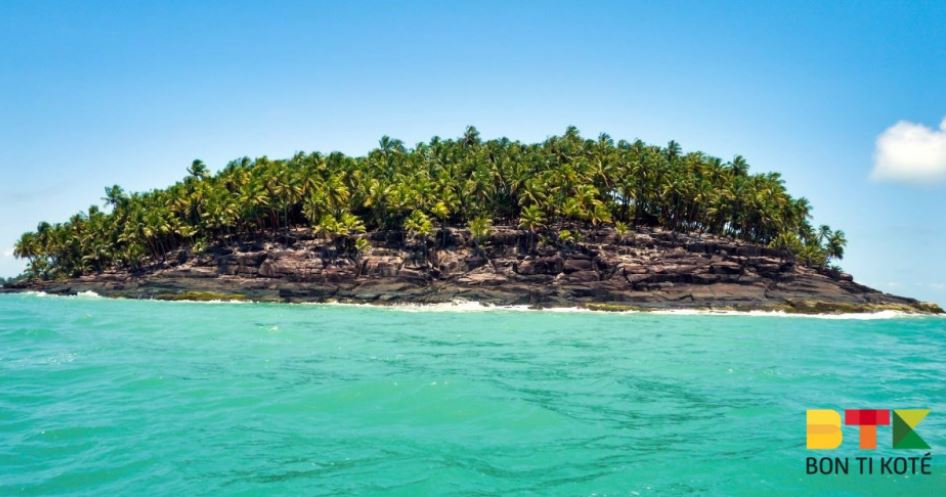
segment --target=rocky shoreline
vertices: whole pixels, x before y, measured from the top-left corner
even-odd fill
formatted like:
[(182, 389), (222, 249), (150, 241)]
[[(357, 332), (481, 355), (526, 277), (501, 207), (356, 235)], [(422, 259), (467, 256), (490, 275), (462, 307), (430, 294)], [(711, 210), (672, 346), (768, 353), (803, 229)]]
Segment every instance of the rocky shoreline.
[(538, 307), (583, 307), (599, 310), (655, 310), (674, 309), (763, 310), (802, 313), (841, 313), (892, 310), (919, 313), (943, 313), (940, 307), (909, 298), (886, 294), (854, 282), (850, 275), (801, 266), (782, 251), (718, 237), (648, 229), (621, 236), (609, 229), (582, 230), (579, 243), (534, 243), (529, 232), (512, 228), (496, 228), (488, 240), (475, 244), (467, 230), (448, 228), (436, 234), (435, 241), (411, 242), (400, 232), (375, 232), (364, 235), (373, 247), (359, 256), (340, 255), (336, 244), (302, 228), (270, 240), (222, 242), (197, 255), (181, 251), (169, 255), (167, 260), (137, 272), (111, 271), (66, 280), (21, 282), (6, 286), (2, 291), (36, 290), (54, 294), (74, 294), (90, 290), (108, 297), (206, 300), (211, 299), (285, 302), (440, 303), (462, 300), (498, 305), (528, 305)]

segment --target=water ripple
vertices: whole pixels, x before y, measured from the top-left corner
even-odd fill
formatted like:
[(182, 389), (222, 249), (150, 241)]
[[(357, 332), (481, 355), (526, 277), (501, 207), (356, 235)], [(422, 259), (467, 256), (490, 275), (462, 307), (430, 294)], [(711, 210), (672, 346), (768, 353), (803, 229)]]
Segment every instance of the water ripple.
[(818, 479), (804, 477), (804, 409), (819, 407), (927, 407), (934, 411), (922, 425), (924, 438), (939, 451), (946, 445), (946, 319), (887, 317), (875, 320), (833, 320), (755, 316), (553, 313), (474, 309), (469, 306), (393, 309), (348, 306), (214, 305), (2, 294), (0, 314), (0, 495), (98, 496), (103, 495), (605, 495), (873, 495), (886, 492), (914, 495), (940, 495), (946, 486), (946, 465), (935, 449), (933, 477)]

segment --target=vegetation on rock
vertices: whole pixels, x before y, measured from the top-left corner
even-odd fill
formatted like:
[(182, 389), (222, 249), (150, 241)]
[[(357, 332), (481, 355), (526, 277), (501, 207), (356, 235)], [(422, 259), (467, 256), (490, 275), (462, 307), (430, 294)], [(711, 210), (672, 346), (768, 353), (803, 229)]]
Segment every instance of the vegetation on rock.
[(157, 300), (186, 301), (211, 302), (216, 301), (244, 301), (248, 300), (245, 295), (239, 294), (202, 291), (184, 291), (175, 293), (165, 293), (159, 294), (154, 297)]
[(15, 246), (15, 255), (29, 260), (27, 276), (45, 278), (70, 277), (115, 268), (135, 270), (167, 258), (170, 252), (184, 248), (196, 253), (221, 240), (260, 238), (285, 239), (293, 227), (308, 226), (334, 242), (340, 255), (353, 256), (371, 249), (363, 233), (375, 230), (403, 230), (413, 241), (440, 244), (437, 234), (446, 226), (469, 227), (477, 244), (488, 238), (493, 225), (517, 225), (529, 232), (533, 250), (539, 236), (574, 244), (581, 231), (566, 228), (612, 226), (620, 235), (640, 226), (658, 226), (681, 232), (710, 233), (789, 250), (804, 264), (821, 268), (844, 255), (845, 235), (826, 226), (813, 228), (809, 201), (789, 195), (778, 173), (751, 174), (746, 160), (739, 156), (727, 162), (700, 152), (684, 153), (675, 141), (662, 148), (640, 142), (617, 141), (603, 133), (596, 139), (583, 139), (574, 127), (535, 145), (504, 139), (483, 141), (473, 126), (456, 140), (433, 139), (408, 149), (401, 141), (384, 136), (378, 147), (361, 158), (340, 154), (300, 153), (286, 160), (240, 158), (213, 175), (202, 161), (194, 161), (183, 180), (167, 188), (141, 193), (127, 193), (118, 185), (106, 188), (104, 209), (94, 205), (59, 224), (41, 223), (35, 232), (24, 233)]

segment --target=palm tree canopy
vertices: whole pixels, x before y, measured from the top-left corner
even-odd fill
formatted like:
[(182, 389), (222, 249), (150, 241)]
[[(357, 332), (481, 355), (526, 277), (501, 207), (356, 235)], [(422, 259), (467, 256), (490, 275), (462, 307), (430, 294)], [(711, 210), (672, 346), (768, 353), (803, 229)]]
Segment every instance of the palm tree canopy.
[(201, 160), (192, 161), (183, 180), (167, 188), (130, 194), (117, 185), (106, 188), (103, 199), (108, 211), (94, 207), (58, 224), (43, 223), (16, 242), (16, 256), (30, 259), (29, 274), (44, 277), (72, 276), (113, 267), (134, 269), (149, 261), (163, 260), (170, 251), (188, 247), (194, 252), (229, 236), (274, 236), (304, 225), (338, 239), (378, 229), (401, 229), (420, 239), (433, 233), (433, 219), (441, 226), (468, 226), (481, 241), (495, 225), (518, 225), (534, 234), (539, 230), (564, 229), (577, 225), (592, 228), (616, 228), (622, 233), (642, 225), (715, 234), (790, 250), (804, 263), (819, 267), (844, 256), (845, 234), (825, 225), (813, 229), (808, 200), (790, 196), (779, 173), (751, 174), (746, 159), (737, 155), (729, 163), (699, 152), (687, 152), (674, 140), (663, 147), (615, 139), (603, 133), (594, 139), (583, 138), (574, 126), (539, 143), (528, 144), (503, 138), (485, 141), (472, 125), (457, 139), (434, 138), (409, 149), (399, 140), (383, 135), (377, 148), (358, 158), (341, 154), (299, 153), (285, 160), (238, 158), (213, 174)]

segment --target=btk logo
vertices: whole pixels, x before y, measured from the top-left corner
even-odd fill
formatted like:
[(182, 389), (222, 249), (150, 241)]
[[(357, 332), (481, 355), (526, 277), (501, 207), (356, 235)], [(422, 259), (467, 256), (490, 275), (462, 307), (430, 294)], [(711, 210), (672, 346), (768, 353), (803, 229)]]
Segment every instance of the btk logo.
[[(877, 426), (890, 425), (891, 412), (893, 417), (892, 444), (893, 449), (926, 449), (931, 448), (914, 430), (929, 413), (929, 409), (898, 409), (890, 410), (860, 409), (844, 410), (844, 424), (859, 426), (859, 449), (875, 449), (877, 445)], [(807, 449), (835, 449), (842, 444), (841, 417), (837, 411), (826, 409), (807, 410), (806, 420), (807, 430)]]

